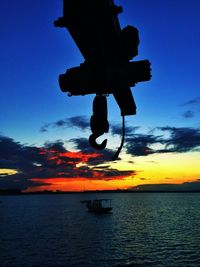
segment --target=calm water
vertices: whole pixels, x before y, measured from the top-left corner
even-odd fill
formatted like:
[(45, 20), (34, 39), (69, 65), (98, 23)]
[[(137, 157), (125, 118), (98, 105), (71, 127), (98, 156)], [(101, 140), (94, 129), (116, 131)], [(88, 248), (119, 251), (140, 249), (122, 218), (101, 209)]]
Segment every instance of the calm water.
[[(0, 213), (0, 267), (40, 267), (95, 266), (134, 266), (139, 267), (144, 266), (151, 267), (163, 266), (200, 267), (200, 193), (179, 194), (171, 193), (128, 194), (116, 193), (114, 194), (77, 194), (55, 195), (15, 196), (1, 196)], [(79, 202), (84, 199), (93, 199), (99, 197), (113, 198), (113, 213), (105, 215), (95, 215), (87, 212), (85, 206)]]

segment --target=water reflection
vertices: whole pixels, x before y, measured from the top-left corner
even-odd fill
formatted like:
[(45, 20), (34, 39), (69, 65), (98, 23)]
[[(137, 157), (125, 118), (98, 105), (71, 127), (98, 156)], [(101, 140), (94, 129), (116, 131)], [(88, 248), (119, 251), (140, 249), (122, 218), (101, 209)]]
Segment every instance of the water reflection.
[[(186, 266), (195, 267), (199, 266), (200, 258), (199, 253), (200, 247), (199, 243), (200, 237), (199, 225), (200, 215), (199, 207), (200, 201), (200, 194), (152, 194), (129, 194), (118, 193), (114, 194), (90, 195), (84, 194), (64, 195), (10, 196), (4, 197), (0, 209), (1, 218), (0, 225), (1, 234), (0, 239), (0, 259), (4, 266), (14, 267), (23, 266), (104, 266), (178, 266)], [(85, 208), (80, 202), (83, 198), (90, 199), (97, 197), (102, 198), (112, 198), (113, 210), (112, 214), (105, 214), (97, 215), (87, 212)]]

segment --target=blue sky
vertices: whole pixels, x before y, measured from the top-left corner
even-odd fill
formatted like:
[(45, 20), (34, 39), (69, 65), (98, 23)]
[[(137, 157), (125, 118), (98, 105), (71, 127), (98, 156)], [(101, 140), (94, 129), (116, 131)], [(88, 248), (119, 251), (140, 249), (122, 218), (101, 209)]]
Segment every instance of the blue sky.
[[(66, 29), (54, 28), (53, 21), (62, 15), (62, 0), (53, 0), (33, 1), (17, 0), (1, 0), (0, 16), (1, 45), (0, 54), (0, 97), (1, 101), (0, 110), (0, 134), (11, 138), (22, 143), (40, 146), (46, 141), (67, 140), (79, 137), (88, 137), (89, 131), (71, 127), (65, 128), (51, 126), (57, 121), (77, 116), (84, 116), (88, 121), (92, 111), (93, 96), (75, 97), (68, 97), (60, 91), (58, 83), (58, 74), (64, 73), (66, 69), (78, 65), (83, 62), (83, 58)], [(199, 87), (200, 79), (200, 51), (199, 47), (200, 41), (200, 1), (196, 0), (185, 1), (177, 0), (115, 0), (116, 4), (123, 6), (123, 13), (118, 16), (122, 27), (130, 24), (138, 28), (140, 35), (139, 55), (134, 60), (149, 59), (152, 64), (152, 81), (138, 84), (133, 90), (137, 106), (137, 115), (128, 117), (127, 122), (130, 127), (140, 126), (140, 133), (146, 133), (157, 127), (187, 127), (199, 129), (200, 99)], [(121, 123), (120, 111), (111, 95), (108, 99), (109, 121), (115, 124)], [(108, 146), (112, 147), (115, 141), (114, 137), (110, 136)], [(41, 126), (50, 125), (48, 131), (40, 132)]]
[[(53, 21), (62, 14), (62, 1), (16, 1), (2, 1), (1, 6), (1, 78), (0, 82), (1, 92), (1, 133), (15, 138), (22, 141), (33, 142), (40, 142), (44, 137), (39, 132), (40, 127), (45, 123), (52, 122), (62, 118), (80, 115), (90, 116), (92, 99), (90, 96), (69, 98), (60, 91), (57, 80), (59, 74), (64, 72), (66, 68), (78, 65), (84, 60), (72, 39), (65, 29), (54, 28)], [(149, 59), (152, 63), (152, 82), (138, 84), (133, 90), (137, 104), (138, 112), (137, 116), (127, 118), (130, 124), (145, 127), (151, 127), (168, 124), (177, 126), (198, 124), (198, 119), (186, 120), (180, 115), (191, 107), (181, 107), (180, 105), (198, 96), (200, 50), (199, 52), (200, 34), (199, 26), (200, 22), (200, 4), (199, 0), (186, 1), (174, 0), (162, 1), (134, 1), (130, 0), (122, 1), (118, 0), (116, 3), (123, 6), (124, 11), (119, 17), (122, 27), (128, 24), (136, 26), (140, 32), (139, 56), (135, 59)], [(114, 100), (110, 96), (109, 101), (109, 118), (114, 121), (120, 121), (120, 114)]]

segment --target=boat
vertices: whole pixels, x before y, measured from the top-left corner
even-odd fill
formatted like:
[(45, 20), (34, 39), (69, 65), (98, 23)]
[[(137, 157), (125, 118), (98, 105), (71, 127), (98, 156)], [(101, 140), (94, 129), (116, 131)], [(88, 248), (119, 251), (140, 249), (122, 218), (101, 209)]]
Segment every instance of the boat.
[(98, 213), (108, 213), (112, 211), (111, 203), (111, 199), (97, 199), (93, 200), (84, 200), (80, 202), (87, 205), (85, 206), (87, 207), (89, 212)]

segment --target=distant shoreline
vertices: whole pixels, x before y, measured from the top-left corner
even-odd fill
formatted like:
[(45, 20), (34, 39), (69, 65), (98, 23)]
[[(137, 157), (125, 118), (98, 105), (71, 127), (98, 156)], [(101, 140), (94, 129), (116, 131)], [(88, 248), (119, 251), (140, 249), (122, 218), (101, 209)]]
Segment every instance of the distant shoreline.
[(18, 190), (0, 190), (0, 194), (1, 196), (10, 195), (48, 195), (53, 194), (51, 195), (66, 194), (84, 194), (91, 193), (89, 194), (104, 193), (134, 193), (132, 194), (149, 193), (200, 193), (200, 190), (136, 190), (105, 190), (87, 191), (41, 191), (29, 192), (25, 192)]

